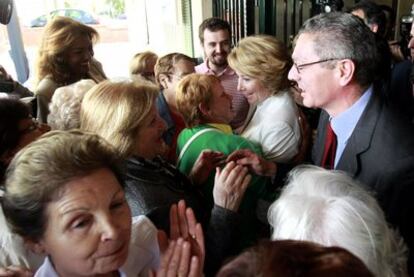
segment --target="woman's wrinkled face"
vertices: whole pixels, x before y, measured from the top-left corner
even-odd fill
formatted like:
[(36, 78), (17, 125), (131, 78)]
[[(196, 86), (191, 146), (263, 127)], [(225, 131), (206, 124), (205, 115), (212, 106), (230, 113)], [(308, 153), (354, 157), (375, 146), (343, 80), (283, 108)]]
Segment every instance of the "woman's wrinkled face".
[(162, 137), (166, 129), (166, 124), (160, 116), (154, 103), (149, 113), (145, 119), (137, 134), (136, 141), (136, 145), (135, 154), (141, 157), (148, 159), (154, 159), (156, 156), (165, 154), (167, 147)]
[(66, 183), (59, 193), (57, 199), (48, 204), (46, 210), (47, 223), (45, 233), (38, 244), (41, 248), (50, 258), (59, 276), (88, 276), (109, 273), (117, 270), (126, 262), (131, 231), (131, 214), (123, 190), (115, 176), (109, 169), (103, 168), (97, 170), (86, 176), (77, 177)]
[(219, 81), (215, 81), (211, 89), (211, 94), (212, 94), (208, 108), (207, 114), (209, 121), (208, 123), (212, 123), (229, 124), (234, 117), (235, 113), (232, 106), (232, 97), (230, 94), (226, 93), (223, 87)]
[(77, 38), (73, 43), (71, 47), (65, 51), (64, 56), (64, 61), (68, 66), (70, 71), (73, 75), (81, 77), (85, 77), (88, 73), (90, 69), (90, 63), (92, 59), (94, 53), (93, 51), (93, 47), (91, 39), (86, 34)]
[(256, 104), (263, 101), (271, 95), (269, 91), (264, 87), (263, 86), (260, 80), (253, 78), (236, 71), (237, 74), (239, 78), (238, 81), (238, 90), (242, 92), (250, 104)]

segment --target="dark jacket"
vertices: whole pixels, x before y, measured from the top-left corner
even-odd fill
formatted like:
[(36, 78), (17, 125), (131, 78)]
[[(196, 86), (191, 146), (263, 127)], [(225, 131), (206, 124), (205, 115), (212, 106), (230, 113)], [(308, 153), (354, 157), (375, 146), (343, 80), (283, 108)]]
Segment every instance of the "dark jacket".
[(182, 199), (186, 201), (187, 206), (191, 207), (194, 211), (198, 221), (202, 224), (205, 236), (206, 254), (205, 272), (209, 277), (217, 271), (221, 264), (230, 253), (235, 236), (235, 232), (240, 220), (239, 214), (233, 212), (215, 205), (211, 211), (207, 210), (204, 199), (197, 189), (191, 184), (187, 177), (170, 164), (159, 158), (150, 161), (142, 158), (134, 157), (128, 160), (126, 165), (125, 184), (126, 197), (133, 216), (142, 215), (148, 216), (158, 229), (163, 229), (168, 235), (169, 231), (169, 212), (171, 205)]
[[(414, 223), (413, 219), (414, 211), (414, 126), (404, 117), (381, 102), (378, 97), (373, 94), (369, 102), (350, 137), (342, 155), (335, 169), (346, 171), (352, 176), (367, 186), (369, 190), (373, 191), (388, 220), (393, 226), (398, 228), (409, 248), (414, 251)], [(322, 112), (319, 123), (317, 136), (313, 150), (313, 160), (316, 165), (320, 165), (324, 146), (325, 127), (330, 117), (326, 112)], [(411, 254), (409, 260), (410, 273), (413, 274), (413, 259)]]

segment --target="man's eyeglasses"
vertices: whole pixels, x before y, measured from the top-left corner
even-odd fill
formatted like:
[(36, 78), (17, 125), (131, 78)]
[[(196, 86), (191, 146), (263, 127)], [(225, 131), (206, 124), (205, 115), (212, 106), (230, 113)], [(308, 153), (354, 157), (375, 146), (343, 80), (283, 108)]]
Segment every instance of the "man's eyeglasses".
[(340, 60), (336, 58), (333, 58), (329, 59), (325, 59), (308, 63), (299, 64), (293, 63), (293, 65), (299, 74), (300, 74), (302, 69), (308, 66), (309, 66), (313, 65), (330, 61), (338, 60)]

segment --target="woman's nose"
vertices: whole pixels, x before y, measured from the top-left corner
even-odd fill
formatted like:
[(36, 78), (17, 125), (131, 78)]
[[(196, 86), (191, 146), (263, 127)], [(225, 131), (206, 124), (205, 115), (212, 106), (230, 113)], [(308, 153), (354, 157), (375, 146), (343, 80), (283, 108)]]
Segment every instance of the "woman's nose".
[(238, 80), (237, 89), (238, 91), (242, 91), (243, 89), (242, 81), (240, 79)]
[(110, 219), (106, 218), (105, 219), (101, 219), (100, 225), (101, 231), (101, 239), (102, 241), (115, 240), (118, 238), (119, 234), (119, 229)]

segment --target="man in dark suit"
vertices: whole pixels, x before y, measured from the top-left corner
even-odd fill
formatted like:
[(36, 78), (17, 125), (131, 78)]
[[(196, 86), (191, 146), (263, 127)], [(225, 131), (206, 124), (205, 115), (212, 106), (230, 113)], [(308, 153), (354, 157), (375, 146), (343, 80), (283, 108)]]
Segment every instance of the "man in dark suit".
[[(320, 15), (306, 21), (299, 31), (292, 56), (294, 64), (289, 73), (289, 78), (297, 83), (305, 106), (321, 108), (322, 112), (319, 123), (312, 156), (314, 164), (348, 172), (374, 193), (384, 211), (389, 222), (399, 230), (411, 250), (414, 251), (413, 237), (414, 199), (414, 134), (413, 125), (381, 101), (375, 82), (379, 58), (374, 35), (360, 19), (350, 14), (330, 13)], [(409, 270), (413, 273), (412, 257)]]

